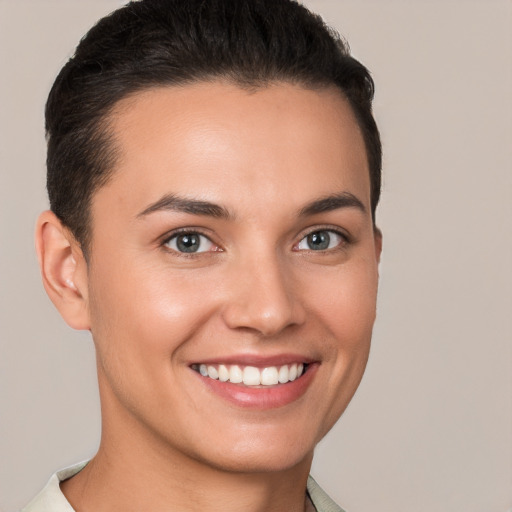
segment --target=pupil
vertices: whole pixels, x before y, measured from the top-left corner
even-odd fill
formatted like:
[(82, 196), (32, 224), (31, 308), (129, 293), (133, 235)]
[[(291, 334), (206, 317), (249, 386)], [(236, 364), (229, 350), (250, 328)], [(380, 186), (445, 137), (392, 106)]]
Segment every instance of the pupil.
[(319, 231), (308, 235), (307, 240), (309, 248), (313, 250), (324, 250), (328, 248), (330, 243), (330, 238), (329, 234), (325, 231)]
[(181, 252), (185, 252), (189, 253), (198, 251), (199, 245), (199, 236), (195, 234), (187, 234), (177, 237), (177, 247)]

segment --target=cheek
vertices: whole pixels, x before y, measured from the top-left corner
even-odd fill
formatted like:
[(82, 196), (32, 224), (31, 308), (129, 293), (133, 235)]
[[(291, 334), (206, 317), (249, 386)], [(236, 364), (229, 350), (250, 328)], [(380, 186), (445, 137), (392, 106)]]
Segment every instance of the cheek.
[(204, 326), (214, 306), (194, 279), (185, 279), (183, 273), (175, 273), (141, 265), (138, 269), (133, 266), (129, 272), (112, 271), (105, 266), (105, 270), (97, 268), (90, 281), (91, 325), (97, 356), (101, 390), (104, 396), (116, 397), (117, 401), (139, 418), (157, 416), (156, 410), (163, 414), (176, 399), (172, 392), (182, 375), (182, 346), (187, 347)]
[(179, 358), (181, 345), (191, 338), (203, 325), (215, 306), (200, 287), (197, 279), (192, 279), (182, 273), (173, 273), (152, 267), (137, 267), (133, 265), (129, 272), (107, 272), (100, 268), (90, 277), (90, 289), (91, 329), (99, 357), (104, 367), (119, 380), (123, 374), (129, 374), (131, 379), (138, 377), (147, 380), (167, 372), (170, 359)]
[(376, 265), (371, 262), (360, 260), (352, 264), (337, 268), (321, 276), (317, 276), (311, 287), (309, 295), (315, 298), (309, 303), (314, 307), (324, 326), (329, 329), (339, 348), (356, 351), (361, 344), (365, 345), (369, 340), (375, 319), (378, 275)]
[[(362, 378), (368, 358), (376, 308), (377, 280), (377, 268), (369, 262), (360, 261), (360, 263), (339, 268), (329, 276), (318, 277), (316, 281), (315, 308), (315, 315), (322, 327), (325, 338), (323, 342), (323, 362), (326, 372), (323, 394), (324, 399), (320, 405), (325, 418), (319, 437), (324, 436), (342, 414), (353, 396)], [(318, 292), (324, 289), (324, 293)]]
[[(133, 334), (138, 331), (157, 334), (161, 330), (165, 331), (168, 337), (171, 332), (179, 332), (188, 326), (192, 329), (201, 319), (208, 307), (207, 299), (198, 287), (197, 279), (191, 279), (188, 275), (148, 266), (133, 265), (129, 271), (121, 273), (97, 271), (92, 277), (91, 295), (91, 310), (97, 325), (115, 327), (117, 332), (128, 332)], [(172, 330), (169, 326), (175, 326)]]

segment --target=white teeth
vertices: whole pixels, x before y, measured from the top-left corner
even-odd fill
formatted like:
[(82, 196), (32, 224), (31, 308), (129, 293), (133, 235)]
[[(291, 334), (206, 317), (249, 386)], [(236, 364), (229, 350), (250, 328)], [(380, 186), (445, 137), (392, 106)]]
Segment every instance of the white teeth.
[(218, 379), (219, 375), (217, 368), (214, 368), (216, 367), (210, 365), (209, 367), (208, 365), (208, 376), (213, 379)]
[(289, 365), (275, 366), (271, 366), (263, 368), (259, 368), (251, 366), (240, 367), (239, 365), (211, 364), (212, 365), (200, 364), (193, 365), (193, 368), (203, 376), (216, 380), (238, 384), (242, 383), (247, 386), (273, 386), (294, 381), (304, 373), (305, 365), (302, 363), (294, 363)]
[(242, 371), (240, 367), (236, 365), (230, 367), (230, 374), (229, 381), (232, 383), (242, 383), (243, 381), (243, 375)]
[(229, 381), (230, 373), (226, 366), (224, 365), (219, 365), (218, 372), (219, 380), (222, 382), (226, 382), (228, 379)]
[(264, 368), (262, 372), (261, 373), (261, 384), (264, 385), (277, 385), (278, 383), (278, 371), (276, 367), (267, 367), (269, 368)]
[(261, 384), (261, 375), (259, 369), (255, 367), (248, 366), (243, 369), (243, 383), (248, 386), (253, 386)]
[(289, 370), (287, 365), (283, 366), (279, 369), (278, 378), (279, 383), (285, 383), (289, 381)]

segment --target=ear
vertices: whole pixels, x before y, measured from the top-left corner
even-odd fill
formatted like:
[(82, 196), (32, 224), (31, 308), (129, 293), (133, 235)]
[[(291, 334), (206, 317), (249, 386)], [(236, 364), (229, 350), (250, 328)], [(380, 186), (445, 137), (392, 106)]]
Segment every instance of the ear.
[(374, 226), (374, 236), (375, 254), (377, 263), (380, 263), (380, 259), (382, 250), (383, 238), (381, 230)]
[(61, 222), (52, 211), (44, 211), (37, 220), (35, 236), (36, 248), (44, 287), (48, 295), (68, 325), (76, 329), (90, 330), (90, 325), (88, 303), (88, 289), (87, 266), (85, 259), (79, 244), (68, 229)]

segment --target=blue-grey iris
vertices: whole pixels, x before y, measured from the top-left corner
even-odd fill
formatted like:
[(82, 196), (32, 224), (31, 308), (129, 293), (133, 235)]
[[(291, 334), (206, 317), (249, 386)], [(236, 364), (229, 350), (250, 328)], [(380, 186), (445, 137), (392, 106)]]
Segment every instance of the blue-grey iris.
[(329, 248), (330, 242), (330, 234), (326, 231), (319, 231), (311, 233), (307, 237), (307, 241), (308, 247), (312, 250), (324, 250)]
[(199, 249), (200, 243), (200, 236), (197, 234), (183, 234), (176, 237), (176, 246), (179, 251), (186, 253), (191, 253), (195, 252)]

